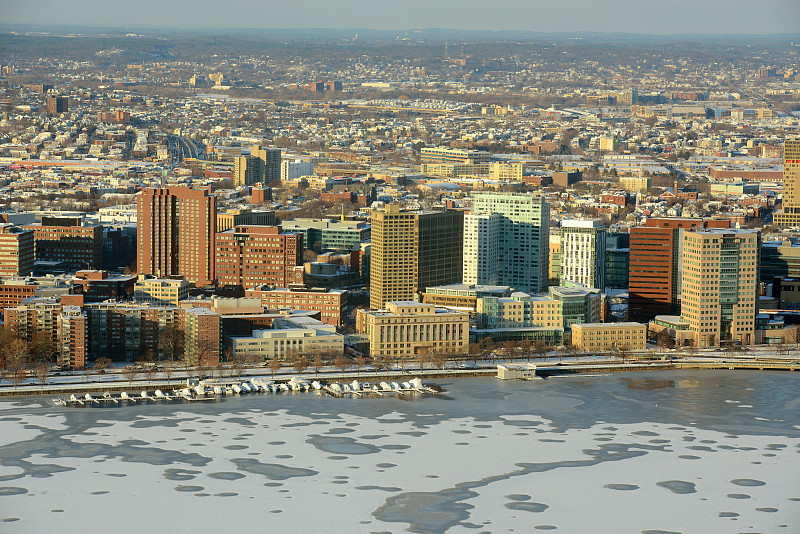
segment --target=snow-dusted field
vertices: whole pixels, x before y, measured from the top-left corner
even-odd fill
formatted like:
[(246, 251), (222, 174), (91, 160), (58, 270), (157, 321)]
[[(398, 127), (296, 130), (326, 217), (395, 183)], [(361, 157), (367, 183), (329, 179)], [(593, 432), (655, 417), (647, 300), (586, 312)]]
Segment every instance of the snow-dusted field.
[(493, 379), (459, 380), (445, 385), (449, 397), (415, 400), (322, 398), (312, 394), (231, 398), (212, 404), (155, 405), (114, 408), (55, 408), (46, 399), (0, 401), (0, 532), (209, 532), (233, 529), (260, 532), (528, 532), (546, 529), (572, 533), (671, 532), (800, 532), (800, 381), (789, 374), (673, 373), (670, 377), (631, 375), (559, 378), (531, 383), (502, 383)]

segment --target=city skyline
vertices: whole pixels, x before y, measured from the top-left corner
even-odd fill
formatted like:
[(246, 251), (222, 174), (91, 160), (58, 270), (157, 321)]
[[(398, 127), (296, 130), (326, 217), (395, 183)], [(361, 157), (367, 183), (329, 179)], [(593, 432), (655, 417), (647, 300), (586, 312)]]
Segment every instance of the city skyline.
[[(315, 0), (306, 0), (289, 4), (261, 4), (248, 0), (232, 0), (223, 4), (211, 2), (177, 2), (168, 4), (147, 0), (137, 3), (135, 9), (122, 5), (111, 6), (97, 0), (84, 0), (76, 10), (73, 4), (44, 0), (34, 13), (17, 3), (4, 2), (5, 24), (70, 25), (89, 27), (100, 26), (119, 28), (256, 29), (368, 29), (412, 32), (419, 29), (442, 28), (457, 30), (560, 32), (638, 33), (660, 35), (683, 34), (726, 34), (761, 35), (797, 32), (800, 27), (800, 4), (791, 0), (764, 0), (755, 11), (743, 0), (712, 0), (702, 3), (678, 0), (667, 8), (660, 4), (639, 3), (628, 0), (612, 0), (602, 3), (578, 0), (567, 13), (559, 4), (500, 0), (494, 3), (491, 13), (487, 13), (484, 5), (474, 2), (442, 1), (434, 5), (420, 0), (410, 0), (401, 5), (347, 0), (334, 6)], [(246, 23), (242, 24), (241, 13), (247, 13)]]

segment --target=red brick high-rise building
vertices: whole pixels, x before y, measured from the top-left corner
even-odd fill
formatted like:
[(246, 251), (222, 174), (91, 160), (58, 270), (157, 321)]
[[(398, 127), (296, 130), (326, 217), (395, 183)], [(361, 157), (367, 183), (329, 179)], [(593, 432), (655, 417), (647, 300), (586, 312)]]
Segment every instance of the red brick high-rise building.
[(302, 283), (302, 273), (298, 273), (297, 267), (302, 265), (303, 233), (283, 233), (281, 226), (237, 226), (228, 230), (216, 234), (216, 273), (219, 286), (238, 285), (249, 288), (264, 284), (276, 287), (286, 287), (291, 284)]
[(144, 189), (137, 197), (137, 269), (139, 274), (150, 274), (161, 278), (182, 277), (198, 286), (208, 285), (214, 281), (214, 237), (216, 233), (216, 198), (206, 190), (196, 190), (185, 187), (169, 187), (154, 189)]
[(40, 223), (36, 223), (24, 226), (24, 229), (34, 231), (34, 248), (36, 261), (42, 261), (63, 262), (68, 268), (77, 270), (86, 268), (93, 269), (101, 267), (103, 260), (103, 227), (87, 224), (79, 217), (43, 217)]

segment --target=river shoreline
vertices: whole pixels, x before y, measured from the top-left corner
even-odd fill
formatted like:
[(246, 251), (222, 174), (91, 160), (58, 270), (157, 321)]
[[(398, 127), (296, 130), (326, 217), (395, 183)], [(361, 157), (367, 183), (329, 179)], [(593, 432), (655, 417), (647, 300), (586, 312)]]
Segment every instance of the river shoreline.
[[(800, 361), (792, 360), (782, 362), (772, 361), (734, 361), (726, 360), (704, 361), (680, 361), (628, 362), (608, 361), (573, 363), (558, 362), (554, 364), (547, 362), (537, 364), (537, 376), (544, 378), (557, 375), (604, 372), (691, 370), (706, 369), (776, 371), (800, 371)], [(353, 380), (406, 380), (417, 377), (424, 379), (441, 378), (497, 377), (497, 367), (495, 363), (490, 367), (482, 367), (380, 371), (332, 372), (273, 375), (252, 370), (241, 376), (242, 381), (257, 377), (280, 383), (287, 382), (293, 377), (300, 376), (308, 380), (323, 380), (327, 382), (349, 382)], [(151, 380), (87, 381), (66, 384), (25, 385), (14, 388), (7, 386), (0, 388), (0, 398), (95, 393), (113, 393), (160, 389), (169, 391), (187, 386), (187, 376), (179, 379), (155, 379)]]

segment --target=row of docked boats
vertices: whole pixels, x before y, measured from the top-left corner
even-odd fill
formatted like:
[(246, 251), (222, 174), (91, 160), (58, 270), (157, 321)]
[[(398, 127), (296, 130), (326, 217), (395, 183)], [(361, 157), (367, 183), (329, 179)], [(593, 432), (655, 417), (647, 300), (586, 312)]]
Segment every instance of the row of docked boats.
[(405, 382), (383, 382), (372, 384), (355, 380), (350, 383), (328, 383), (296, 377), (284, 382), (277, 382), (256, 377), (245, 381), (200, 380), (188, 383), (186, 387), (167, 392), (157, 389), (151, 393), (145, 389), (137, 394), (130, 395), (126, 392), (116, 393), (107, 392), (100, 394), (85, 393), (83, 396), (72, 394), (67, 398), (53, 398), (55, 405), (72, 407), (129, 405), (142, 403), (215, 401), (229, 395), (272, 394), (314, 391), (320, 394), (327, 394), (335, 397), (375, 395), (375, 396), (408, 393), (420, 393), (437, 394), (437, 391), (424, 385), (418, 377)]

